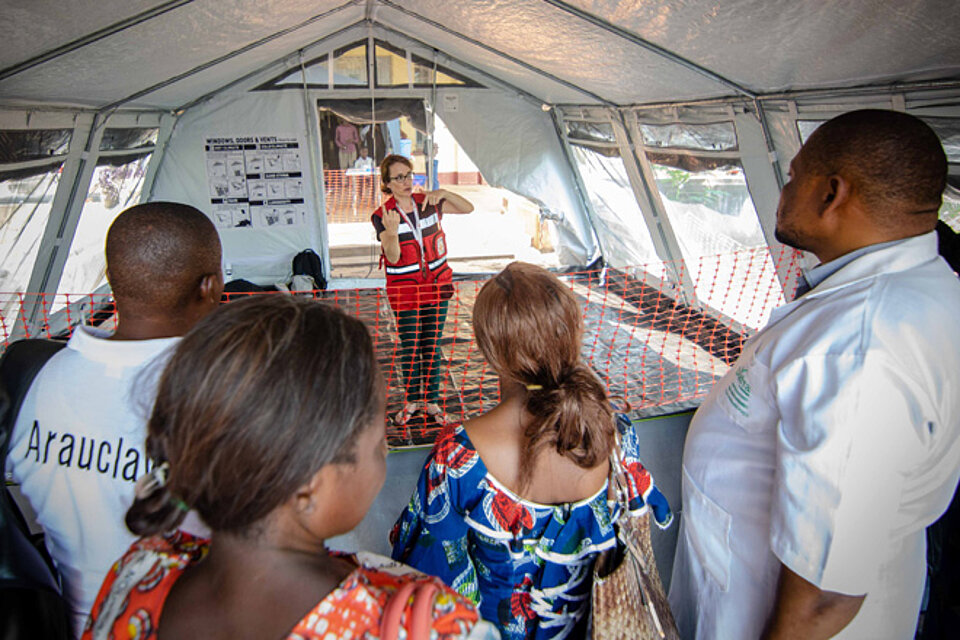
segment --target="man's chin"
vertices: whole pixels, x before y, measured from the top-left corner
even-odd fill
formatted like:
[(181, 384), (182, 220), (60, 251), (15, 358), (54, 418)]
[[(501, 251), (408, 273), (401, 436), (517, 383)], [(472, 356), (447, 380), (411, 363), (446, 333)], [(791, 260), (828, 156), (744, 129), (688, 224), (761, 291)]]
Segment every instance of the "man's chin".
[(774, 235), (777, 241), (787, 246), (800, 250), (806, 250), (798, 240), (793, 236), (786, 232), (783, 232), (780, 228), (775, 228)]

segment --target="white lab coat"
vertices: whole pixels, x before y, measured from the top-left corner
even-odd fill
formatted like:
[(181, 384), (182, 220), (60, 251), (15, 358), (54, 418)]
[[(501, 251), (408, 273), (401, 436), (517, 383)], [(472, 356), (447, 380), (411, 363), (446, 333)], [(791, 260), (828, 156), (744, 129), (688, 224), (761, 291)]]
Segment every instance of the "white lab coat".
[(878, 249), (846, 264), (804, 296), (775, 310), (767, 326), (745, 344), (742, 354), (704, 402), (691, 423), (684, 450), (681, 529), (669, 598), (684, 638), (757, 639), (772, 609), (780, 562), (822, 590), (867, 596), (860, 611), (838, 638), (913, 638), (925, 574), (925, 529), (948, 507), (960, 474), (960, 395), (955, 387), (960, 368), (960, 282), (936, 252), (936, 236), (932, 232)]

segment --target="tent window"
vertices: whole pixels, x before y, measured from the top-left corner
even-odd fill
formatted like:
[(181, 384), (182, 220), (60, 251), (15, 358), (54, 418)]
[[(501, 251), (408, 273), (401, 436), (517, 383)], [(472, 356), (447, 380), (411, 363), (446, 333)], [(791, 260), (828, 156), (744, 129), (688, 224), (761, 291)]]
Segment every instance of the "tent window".
[(64, 155), (68, 153), (73, 129), (48, 129), (46, 130), (6, 130), (0, 131), (0, 164), (22, 162)]
[[(571, 140), (571, 149), (590, 199), (593, 210), (602, 223), (598, 226), (597, 231), (605, 251), (605, 258), (614, 268), (639, 267), (662, 279), (666, 276), (662, 261), (658, 257), (648, 229), (644, 223), (644, 218), (630, 184), (625, 165), (616, 147), (578, 143)], [(567, 122), (568, 130), (570, 125), (586, 123)]]
[[(309, 88), (316, 88), (327, 89), (329, 84), (329, 77), (328, 56), (325, 54), (319, 57), (304, 63), (303, 68), (306, 73), (306, 83)], [(278, 77), (259, 86), (256, 90), (266, 90), (278, 88), (302, 88), (304, 84), (304, 74), (299, 66), (292, 71), (288, 71)]]
[(960, 119), (951, 118), (929, 117), (924, 117), (923, 120), (927, 124), (936, 132), (944, 148), (949, 163), (954, 164), (960, 164)]
[(156, 144), (159, 128), (107, 128), (104, 133), (100, 145), (100, 151), (125, 150), (151, 148)]
[[(406, 50), (378, 40), (376, 46), (377, 86), (407, 86), (412, 83), (415, 87), (423, 87), (432, 86), (434, 82), (434, 64), (430, 61), (411, 53), (412, 78), (407, 63), (407, 54)], [(437, 64), (436, 81), (437, 86), (480, 86), (446, 67)]]
[[(15, 173), (0, 173), (0, 293), (25, 293), (40, 246), (40, 241), (46, 227), (57, 188), (62, 165), (58, 163), (41, 169), (39, 173), (35, 170), (29, 175), (19, 175)], [(17, 299), (11, 296), (0, 299), (3, 318), (14, 318), (17, 311)]]
[(650, 147), (714, 151), (734, 151), (738, 149), (738, 145), (734, 125), (728, 122), (713, 123), (713, 124), (696, 125), (676, 123), (664, 125), (640, 124), (640, 129), (645, 145)]
[(126, 156), (122, 158), (101, 158), (93, 174), (74, 237), (72, 242), (57, 293), (90, 293), (105, 282), (105, 262), (103, 248), (107, 231), (117, 215), (125, 209), (139, 202), (145, 174), (152, 153), (145, 153), (134, 157)]
[(608, 123), (601, 123), (578, 121), (566, 121), (566, 130), (568, 139), (572, 142), (598, 143), (616, 145), (616, 140), (612, 125)]
[(406, 86), (412, 81), (410, 75), (405, 52), (378, 41), (375, 49), (376, 53), (376, 80), (377, 86)]
[(798, 120), (796, 123), (797, 129), (801, 140), (801, 144), (805, 144), (814, 131), (826, 121), (822, 120), (818, 120), (814, 121), (810, 120)]
[(366, 43), (359, 44), (349, 45), (335, 51), (333, 59), (335, 80), (335, 87), (368, 86), (367, 73), (367, 66)]
[[(749, 254), (749, 250), (764, 249), (766, 245), (753, 202), (750, 196), (742, 167), (737, 160), (698, 155), (652, 152), (648, 150), (647, 154), (652, 166), (657, 187), (667, 215), (678, 239), (681, 251), (695, 282), (697, 297), (722, 312), (749, 326), (758, 327), (766, 319), (755, 315), (743, 315), (742, 310), (752, 308), (739, 300), (738, 292), (763, 290), (771, 285), (777, 287), (776, 296), (781, 295), (772, 262), (767, 258), (762, 269), (757, 269)], [(717, 274), (714, 278), (698, 277), (703, 269)]]
[[(434, 83), (434, 64), (430, 61), (413, 54), (412, 58), (414, 77), (414, 85), (421, 87), (432, 86)], [(476, 83), (471, 81), (451, 70), (437, 64), (436, 79), (437, 86), (481, 86)]]

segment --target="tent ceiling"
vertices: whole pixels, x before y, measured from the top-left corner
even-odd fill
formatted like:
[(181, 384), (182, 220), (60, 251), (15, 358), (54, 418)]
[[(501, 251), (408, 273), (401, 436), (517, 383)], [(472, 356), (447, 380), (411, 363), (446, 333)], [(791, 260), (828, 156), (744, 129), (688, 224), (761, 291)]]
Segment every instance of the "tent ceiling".
[[(117, 101), (287, 30), (292, 30), (289, 35), (270, 40), (252, 49), (256, 53), (244, 62), (243, 56), (233, 57), (215, 65), (203, 84), (192, 91), (167, 91), (171, 103), (158, 101), (155, 96), (147, 96), (142, 105), (174, 107), (235, 79), (266, 63), (281, 57), (343, 26), (345, 17), (357, 21), (364, 17), (361, 3), (345, 3), (341, 0), (236, 0), (226, 3), (221, 0), (194, 0), (167, 12), (86, 45), (57, 58), (0, 81), (0, 95), (24, 100), (76, 102), (100, 106)], [(64, 20), (62, 8), (59, 16), (52, 14), (47, 19)], [(20, 36), (8, 41), (16, 51)], [(312, 23), (308, 21), (326, 14), (331, 15)]]
[(895, 3), (882, 0), (698, 0), (683, 2), (632, 0), (572, 0), (568, 3), (613, 23), (759, 93), (924, 78), (956, 78), (960, 73), (960, 3), (955, 0), (901, 0)]
[[(168, 108), (182, 105), (365, 17), (434, 47), (441, 52), (551, 102), (631, 104), (736, 95), (736, 84), (756, 93), (925, 79), (959, 79), (960, 71), (960, 4), (954, 0), (903, 0), (895, 5), (879, 0), (852, 3), (847, 0), (459, 0), (125, 0), (73, 0), (68, 3), (45, 0), (1, 0), (0, 99), (45, 103), (66, 102), (105, 106), (174, 79), (170, 86), (139, 97), (130, 105)], [(20, 66), (51, 53), (62, 54), (10, 74)]]

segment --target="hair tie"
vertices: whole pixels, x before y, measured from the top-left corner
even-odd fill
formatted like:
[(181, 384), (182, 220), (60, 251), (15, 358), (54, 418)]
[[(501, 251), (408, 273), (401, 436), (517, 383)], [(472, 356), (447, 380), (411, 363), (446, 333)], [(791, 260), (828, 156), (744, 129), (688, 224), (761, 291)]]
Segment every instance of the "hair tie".
[(153, 493), (157, 490), (162, 488), (166, 485), (169, 473), (169, 463), (165, 461), (161, 464), (155, 465), (151, 471), (141, 477), (137, 482), (135, 486), (135, 495), (137, 499), (144, 499)]
[(186, 513), (190, 511), (190, 507), (182, 500), (178, 498), (175, 497), (171, 498), (171, 503), (176, 507)]
[(536, 384), (526, 384), (525, 386), (528, 391), (534, 391), (541, 390), (544, 388), (542, 385)]

